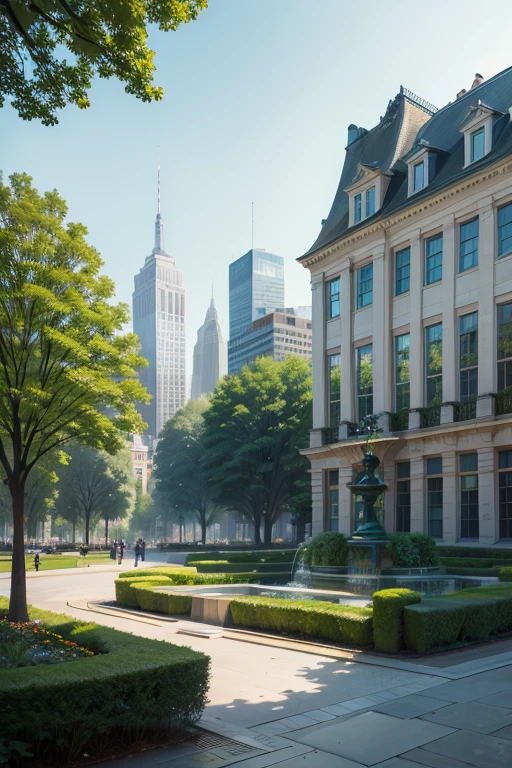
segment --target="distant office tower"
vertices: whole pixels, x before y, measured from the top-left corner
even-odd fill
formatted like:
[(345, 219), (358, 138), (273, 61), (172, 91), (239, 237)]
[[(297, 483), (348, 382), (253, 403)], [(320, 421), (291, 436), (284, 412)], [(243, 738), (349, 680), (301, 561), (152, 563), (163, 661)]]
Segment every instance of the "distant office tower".
[(191, 389), (191, 398), (196, 399), (202, 394), (213, 392), (220, 378), (227, 374), (227, 347), (222, 335), (213, 297), (210, 306), (207, 311), (205, 321), (197, 333), (197, 342), (194, 348), (192, 384)]
[(233, 339), (229, 339), (229, 373), (236, 373), (244, 365), (249, 364), (259, 357), (264, 356), (270, 356), (277, 361), (282, 361), (289, 355), (294, 354), (310, 360), (312, 352), (312, 335), (311, 320), (297, 315), (292, 308), (271, 313), (256, 320), (241, 334)]
[(230, 339), (233, 339), (249, 327), (252, 322), (258, 317), (258, 308), (267, 308), (267, 313), (284, 306), (284, 258), (259, 249), (253, 249), (229, 265), (229, 302), (230, 324)]
[(185, 291), (182, 284), (182, 272), (176, 266), (174, 258), (168, 255), (164, 249), (163, 226), (160, 210), (160, 172), (158, 168), (158, 209), (155, 226), (155, 245), (151, 255), (147, 256), (144, 265), (135, 277), (135, 289), (133, 295), (133, 328), (141, 343), (141, 353), (149, 362), (149, 367), (140, 370), (140, 380), (152, 396), (151, 404), (139, 406), (140, 413), (148, 424), (147, 434), (151, 441), (156, 439), (164, 425), (186, 402), (185, 352)]

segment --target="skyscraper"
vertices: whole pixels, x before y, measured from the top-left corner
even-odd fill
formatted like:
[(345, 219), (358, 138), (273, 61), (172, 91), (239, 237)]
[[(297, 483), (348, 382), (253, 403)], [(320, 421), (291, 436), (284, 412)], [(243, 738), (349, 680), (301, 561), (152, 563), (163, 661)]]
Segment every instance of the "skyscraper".
[(144, 265), (135, 277), (135, 289), (133, 295), (133, 328), (141, 343), (141, 353), (149, 362), (149, 366), (140, 371), (140, 379), (152, 396), (151, 404), (140, 406), (140, 413), (148, 425), (147, 434), (150, 439), (156, 439), (164, 425), (186, 401), (185, 356), (185, 292), (182, 282), (182, 272), (176, 266), (174, 258), (166, 253), (164, 246), (163, 223), (160, 210), (160, 168), (158, 168), (158, 205), (155, 226), (155, 243), (152, 253), (146, 257)]
[(284, 261), (283, 257), (272, 254), (262, 249), (253, 249), (229, 265), (229, 301), (230, 323), (230, 341), (245, 331), (258, 316), (258, 308), (267, 308), (267, 313), (284, 307)]
[(207, 311), (204, 324), (200, 327), (197, 333), (197, 342), (194, 348), (192, 385), (191, 390), (191, 398), (196, 399), (202, 394), (212, 393), (218, 382), (227, 372), (227, 347), (222, 335), (213, 297), (210, 306)]

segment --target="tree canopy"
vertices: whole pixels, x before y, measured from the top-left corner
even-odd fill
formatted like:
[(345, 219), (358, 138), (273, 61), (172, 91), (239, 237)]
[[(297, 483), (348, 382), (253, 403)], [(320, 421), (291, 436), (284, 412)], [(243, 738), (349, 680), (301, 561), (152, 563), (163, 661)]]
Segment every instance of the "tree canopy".
[(39, 119), (47, 126), (57, 123), (57, 111), (70, 102), (83, 109), (90, 105), (88, 94), (94, 76), (107, 79), (115, 77), (125, 84), (125, 91), (146, 102), (162, 99), (163, 89), (153, 84), (154, 52), (147, 46), (149, 24), (156, 24), (161, 31), (174, 31), (182, 24), (196, 19), (200, 11), (207, 7), (207, 0), (132, 0), (125, 2), (109, 0), (0, 0), (0, 108), (4, 105), (6, 97), (11, 97), (13, 106), (24, 120)]
[(260, 527), (263, 522), (265, 543), (270, 543), (273, 524), (282, 510), (287, 506), (303, 516), (310, 507), (309, 461), (299, 454), (299, 449), (307, 446), (311, 423), (312, 393), (311, 368), (307, 361), (297, 356), (290, 356), (280, 363), (268, 357), (258, 358), (251, 367), (246, 366), (236, 375), (229, 376), (220, 382), (204, 415), (206, 452), (204, 462), (208, 470), (210, 482), (218, 501), (245, 514), (254, 523), (256, 544), (260, 543)]
[(155, 456), (155, 476), (157, 480), (157, 490), (166, 494), (170, 510), (185, 516), (188, 514), (200, 524), (203, 544), (206, 543), (207, 528), (213, 523), (218, 515), (220, 508), (213, 498), (213, 490), (209, 483), (209, 477), (204, 462), (204, 436), (205, 432), (204, 417), (209, 407), (209, 401), (205, 398), (190, 401), (167, 422), (161, 434)]
[(148, 363), (138, 355), (138, 340), (135, 335), (119, 333), (129, 317), (127, 305), (113, 303), (114, 283), (101, 273), (102, 262), (98, 253), (86, 241), (87, 229), (80, 223), (65, 223), (66, 205), (56, 191), (39, 195), (26, 174), (15, 174), (10, 177), (10, 186), (0, 185), (0, 375), (0, 464), (11, 495), (13, 514), (13, 555), (10, 618), (16, 621), (27, 620), (23, 529), (25, 485), (30, 472), (46, 455), (73, 440), (114, 455), (124, 445), (120, 431), (142, 433), (145, 426), (135, 407), (136, 401), (148, 402), (149, 396), (137, 377), (137, 370)]

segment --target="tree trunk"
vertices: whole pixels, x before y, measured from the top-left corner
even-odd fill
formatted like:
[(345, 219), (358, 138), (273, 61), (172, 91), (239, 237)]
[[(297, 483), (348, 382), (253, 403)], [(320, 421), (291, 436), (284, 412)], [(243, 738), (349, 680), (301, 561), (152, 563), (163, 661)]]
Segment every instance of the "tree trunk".
[(12, 568), (11, 581), (11, 588), (8, 618), (10, 622), (26, 622), (28, 618), (26, 595), (26, 583), (24, 541), (24, 482), (18, 477), (11, 480), (9, 487), (12, 502), (13, 526)]
[(108, 518), (106, 519), (105, 520), (105, 547), (108, 547), (108, 536), (109, 522)]
[(261, 538), (261, 513), (254, 513), (254, 542), (255, 546), (261, 546), (262, 543)]
[(272, 533), (273, 523), (271, 515), (268, 511), (264, 517), (264, 544), (269, 546), (272, 542)]
[(75, 544), (76, 534), (76, 521), (73, 521), (72, 526), (72, 543)]
[(85, 517), (85, 528), (84, 532), (85, 538), (85, 543), (88, 547), (89, 543), (90, 530), (89, 532), (90, 525), (90, 512), (86, 512)]
[(206, 543), (207, 527), (206, 518), (201, 518), (201, 534), (202, 544), (205, 545)]

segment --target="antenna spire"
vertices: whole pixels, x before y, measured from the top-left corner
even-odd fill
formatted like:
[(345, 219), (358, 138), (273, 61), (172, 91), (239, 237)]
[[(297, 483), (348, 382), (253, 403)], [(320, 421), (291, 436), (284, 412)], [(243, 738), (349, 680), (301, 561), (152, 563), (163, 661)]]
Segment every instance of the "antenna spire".
[(159, 149), (158, 151), (157, 174), (157, 213), (155, 225), (155, 243), (153, 253), (165, 253), (164, 249), (164, 245), (163, 222), (161, 216), (161, 201), (160, 178), (160, 160)]
[(160, 214), (160, 159), (159, 148), (158, 151), (158, 201), (157, 212), (159, 216)]

